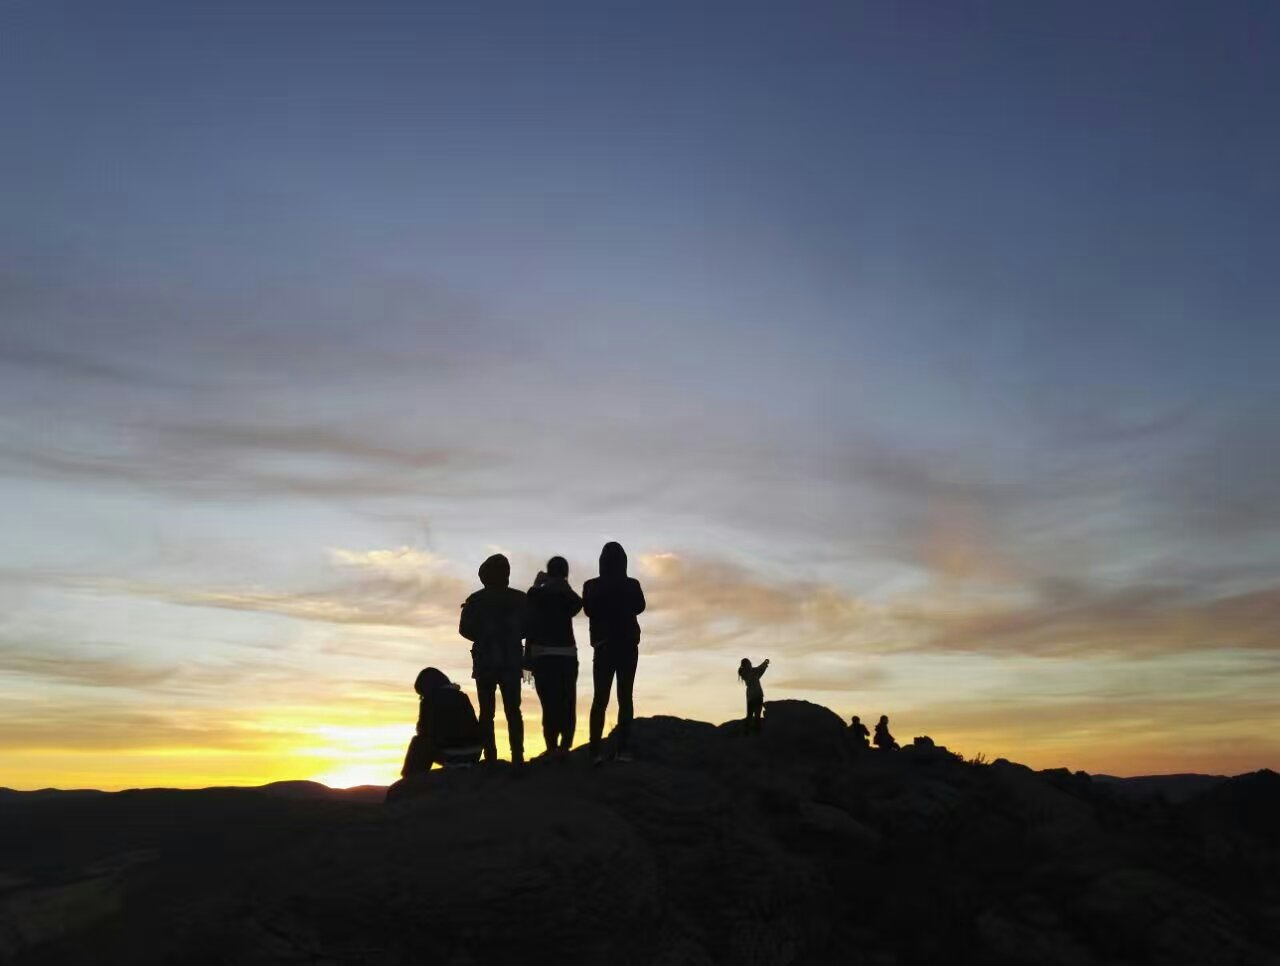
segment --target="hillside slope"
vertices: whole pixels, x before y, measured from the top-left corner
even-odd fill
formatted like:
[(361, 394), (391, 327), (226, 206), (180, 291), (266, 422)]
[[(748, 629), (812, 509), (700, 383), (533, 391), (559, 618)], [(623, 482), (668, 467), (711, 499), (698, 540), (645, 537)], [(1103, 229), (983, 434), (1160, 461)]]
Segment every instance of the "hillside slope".
[(580, 752), (570, 762), (434, 773), (393, 787), (387, 805), (333, 795), (284, 796), (223, 789), (200, 792), (135, 792), (22, 806), (0, 802), (0, 958), (23, 964), (130, 963), (358, 964), (555, 962), (632, 964), (983, 963), (1028, 964), (1280, 964), (1280, 844), (1263, 816), (1280, 778), (1267, 771), (1220, 784), (1183, 806), (1134, 800), (1068, 771), (1035, 772), (1015, 764), (968, 765), (941, 750), (854, 754), (839, 717), (813, 704), (772, 702), (763, 736), (669, 717), (636, 722), (637, 763), (591, 770)]

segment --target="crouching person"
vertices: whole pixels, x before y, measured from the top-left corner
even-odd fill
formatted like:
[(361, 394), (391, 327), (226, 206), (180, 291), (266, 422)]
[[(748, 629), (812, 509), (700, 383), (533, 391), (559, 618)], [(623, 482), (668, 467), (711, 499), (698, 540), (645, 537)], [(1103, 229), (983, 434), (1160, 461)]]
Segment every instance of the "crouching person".
[(479, 761), (483, 746), (481, 730), (469, 697), (441, 671), (429, 666), (418, 674), (413, 687), (419, 696), (419, 712), (416, 733), (410, 742), (401, 776), (428, 772), (434, 763), (445, 767), (474, 764)]

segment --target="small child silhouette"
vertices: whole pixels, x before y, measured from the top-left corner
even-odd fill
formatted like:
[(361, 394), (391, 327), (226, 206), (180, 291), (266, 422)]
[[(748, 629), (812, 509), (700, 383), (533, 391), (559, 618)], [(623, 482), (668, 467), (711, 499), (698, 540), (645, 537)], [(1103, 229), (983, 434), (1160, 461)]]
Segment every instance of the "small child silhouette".
[(758, 666), (753, 667), (749, 659), (743, 658), (738, 669), (738, 676), (746, 687), (746, 695), (747, 715), (744, 729), (745, 733), (759, 733), (761, 726), (761, 715), (764, 698), (760, 680), (770, 663), (767, 658)]

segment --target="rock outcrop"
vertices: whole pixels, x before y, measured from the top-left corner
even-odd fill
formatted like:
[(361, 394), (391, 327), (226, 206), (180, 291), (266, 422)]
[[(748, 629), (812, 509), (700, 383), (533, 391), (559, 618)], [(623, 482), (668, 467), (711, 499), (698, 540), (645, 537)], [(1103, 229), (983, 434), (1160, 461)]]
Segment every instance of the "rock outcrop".
[[(770, 703), (763, 735), (662, 716), (635, 722), (636, 763), (592, 769), (581, 751), (567, 761), (434, 772), (392, 786), (385, 805), (315, 793), (141, 792), (21, 806), (0, 801), (0, 956), (19, 963), (472, 964), (531, 962), (639, 964), (1098, 964), (1280, 964), (1280, 896), (1275, 825), (1262, 816), (1276, 794), (1274, 774), (1230, 780), (1183, 807), (1134, 801), (1064, 770), (1038, 773), (1011, 762), (974, 765), (919, 739), (898, 752), (857, 751), (834, 713), (803, 701)], [(39, 834), (58, 840), (51, 856), (30, 843)]]

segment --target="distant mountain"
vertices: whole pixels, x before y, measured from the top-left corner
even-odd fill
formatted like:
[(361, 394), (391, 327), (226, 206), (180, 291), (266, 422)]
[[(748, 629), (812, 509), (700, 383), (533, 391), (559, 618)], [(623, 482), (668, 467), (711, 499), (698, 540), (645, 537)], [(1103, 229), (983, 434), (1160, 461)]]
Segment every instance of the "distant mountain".
[(84, 789), (66, 790), (50, 788), (35, 790), (23, 791), (0, 787), (0, 802), (9, 801), (46, 799), (76, 797), (91, 797), (109, 794), (98, 790)]
[(1092, 780), (1126, 796), (1142, 799), (1160, 798), (1175, 804), (1184, 802), (1226, 781), (1228, 776), (1192, 774), (1179, 774), (1127, 777), (1118, 777), (1106, 775), (1092, 775)]
[[(204, 789), (130, 789), (129, 792), (181, 792), (185, 792), (258, 793), (274, 797), (297, 799), (333, 799), (371, 801), (382, 801), (386, 793), (386, 786), (365, 785), (342, 789), (334, 789), (320, 783), (302, 780), (275, 782), (260, 786), (216, 786)], [(83, 789), (67, 790), (50, 788), (28, 791), (0, 788), (0, 803), (8, 801), (26, 801), (98, 797), (109, 794), (122, 794)]]
[(386, 794), (386, 786), (367, 785), (341, 789), (334, 789), (317, 782), (300, 780), (274, 782), (252, 789), (274, 797), (294, 799), (337, 799), (353, 801), (382, 801)]
[[(1279, 776), (1269, 771), (1217, 781), (1179, 805), (1117, 790), (1115, 781), (1060, 769), (1038, 772), (1008, 761), (976, 765), (924, 743), (891, 753), (856, 751), (839, 716), (814, 704), (783, 700), (768, 704), (763, 735), (746, 737), (739, 729), (660, 716), (635, 722), (636, 763), (591, 768), (582, 750), (567, 761), (434, 772), (397, 783), (386, 791), (387, 805), (370, 803), (380, 790), (333, 791), (309, 782), (278, 783), (258, 789), (148, 790), (65, 797), (28, 793), (0, 796), (0, 962), (21, 966), (116, 964), (389, 966), (408, 963), (792, 964), (1070, 966), (1122, 964), (1280, 966)], [(1181, 788), (1200, 776), (1152, 776)]]

